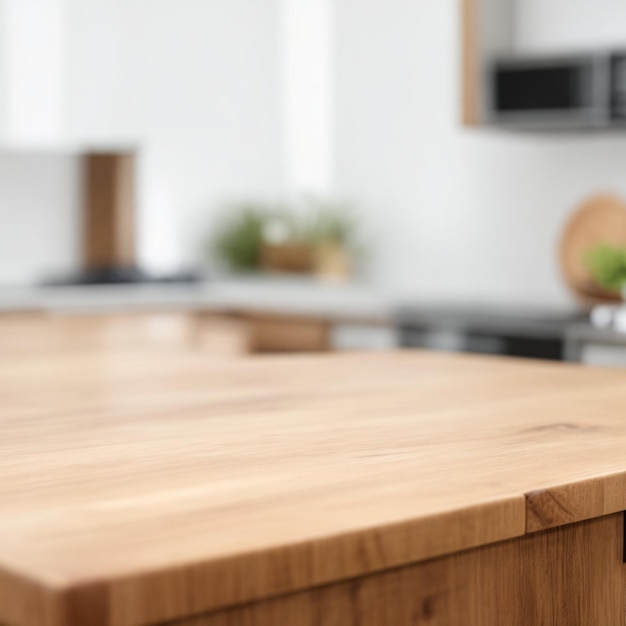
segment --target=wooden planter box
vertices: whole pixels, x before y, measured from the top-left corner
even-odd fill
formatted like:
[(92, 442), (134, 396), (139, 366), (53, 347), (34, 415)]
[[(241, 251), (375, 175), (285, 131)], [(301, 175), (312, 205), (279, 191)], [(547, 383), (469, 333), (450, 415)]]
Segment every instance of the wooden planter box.
[(314, 250), (311, 246), (300, 244), (291, 244), (269, 245), (264, 245), (261, 254), (261, 265), (264, 270), (272, 272), (288, 272), (311, 273), (314, 271), (315, 263), (315, 254)]

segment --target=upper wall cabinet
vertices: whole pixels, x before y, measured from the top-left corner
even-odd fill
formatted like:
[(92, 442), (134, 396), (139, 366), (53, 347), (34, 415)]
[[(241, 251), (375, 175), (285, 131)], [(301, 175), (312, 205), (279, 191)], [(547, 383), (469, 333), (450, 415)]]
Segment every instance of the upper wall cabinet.
[(490, 126), (538, 131), (596, 129), (626, 129), (626, 2), (622, 0), (461, 0), (462, 66), (462, 122), (469, 127)]

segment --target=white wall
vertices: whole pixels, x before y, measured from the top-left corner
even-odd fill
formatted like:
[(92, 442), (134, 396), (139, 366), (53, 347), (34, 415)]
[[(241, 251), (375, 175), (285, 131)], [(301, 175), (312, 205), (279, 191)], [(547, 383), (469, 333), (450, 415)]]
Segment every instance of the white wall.
[[(274, 196), (283, 192), (286, 179), (282, 125), (279, 0), (0, 0), (0, 149), (8, 144), (36, 146), (29, 156), (19, 149), (13, 160), (9, 152), (0, 161), (0, 210), (11, 214), (11, 221), (3, 220), (0, 241), (12, 255), (0, 257), (0, 281), (35, 280), (41, 276), (41, 263), (64, 267), (78, 250), (78, 197), (68, 198), (68, 176), (59, 172), (70, 166), (62, 153), (69, 146), (135, 145), (140, 149), (139, 188), (139, 257), (145, 268), (167, 271), (198, 259), (198, 249), (216, 208), (223, 200), (243, 196)], [(43, 219), (54, 226), (46, 242), (36, 229)], [(36, 239), (45, 249), (33, 251), (28, 242)], [(54, 193), (49, 184), (57, 176), (60, 189)], [(48, 194), (44, 204), (35, 189)], [(45, 155), (37, 156), (37, 146), (45, 147)]]
[(622, 0), (514, 0), (515, 7), (516, 46), (522, 50), (543, 51), (614, 46), (626, 48), (626, 2)]
[(283, 177), (281, 145), (277, 0), (70, 0), (69, 45), (68, 130), (71, 139), (138, 143), (142, 156), (140, 171), (140, 258), (148, 268), (167, 271), (197, 257), (198, 244), (217, 204), (227, 197), (278, 194)]
[(70, 18), (69, 103), (68, 127), (70, 138), (92, 142), (135, 143), (141, 149), (139, 259), (148, 267), (159, 270), (172, 269), (196, 256), (200, 230), (205, 228), (212, 208), (220, 198), (236, 193), (256, 193), (273, 188), (280, 176), (280, 163), (276, 155), (277, 41), (273, 0), (177, 0), (70, 0)]
[(403, 298), (461, 299), (561, 306), (571, 302), (559, 278), (556, 251), (560, 230), (567, 214), (588, 195), (603, 189), (626, 193), (626, 136), (539, 136), (463, 130), (459, 124), (459, 25), (457, 0), (338, 0), (337, 133), (337, 191), (360, 200), (380, 249), (372, 265), (379, 284)]
[(64, 17), (64, 0), (0, 0), (0, 284), (20, 284), (76, 269), (80, 258), (78, 234), (79, 228), (79, 164), (76, 155), (58, 147), (63, 131), (64, 66), (65, 58), (63, 39)]
[(7, 47), (6, 43), (8, 33), (7, 29), (6, 8), (6, 0), (0, 0), (0, 138), (4, 137), (6, 133), (7, 99), (7, 66), (6, 68)]
[(0, 150), (0, 284), (24, 284), (77, 270), (80, 262), (79, 230), (81, 226), (79, 207), (80, 162), (76, 156), (54, 152), (11, 151), (7, 152)]
[(286, 184), (287, 193), (291, 195), (312, 194), (325, 196), (332, 193), (334, 174), (334, 70), (335, 52), (334, 48), (335, 32), (334, 16), (335, 0), (280, 0), (280, 32), (281, 40), (280, 57), (281, 70), (282, 120)]

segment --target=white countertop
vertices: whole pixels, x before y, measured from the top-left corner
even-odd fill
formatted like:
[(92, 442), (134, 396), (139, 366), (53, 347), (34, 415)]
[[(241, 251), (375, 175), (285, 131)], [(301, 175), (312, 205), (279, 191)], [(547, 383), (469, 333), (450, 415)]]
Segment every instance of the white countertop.
[(21, 287), (0, 288), (0, 312), (39, 311), (54, 313), (88, 313), (148, 310), (173, 310), (228, 311), (249, 310), (299, 315), (311, 315), (335, 318), (348, 318), (384, 320), (391, 316), (392, 303), (373, 288), (359, 284), (335, 285), (312, 280), (288, 278), (238, 278), (222, 279), (195, 284), (142, 284), (101, 286)]

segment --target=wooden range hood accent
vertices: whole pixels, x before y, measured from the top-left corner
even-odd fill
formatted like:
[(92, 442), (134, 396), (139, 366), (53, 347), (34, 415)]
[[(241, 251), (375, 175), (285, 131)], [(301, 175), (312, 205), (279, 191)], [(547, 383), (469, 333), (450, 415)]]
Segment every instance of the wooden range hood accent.
[(84, 179), (84, 224), (83, 245), (85, 270), (104, 270), (124, 268), (134, 268), (136, 264), (135, 244), (136, 168), (136, 153), (129, 151), (88, 152), (83, 157)]

